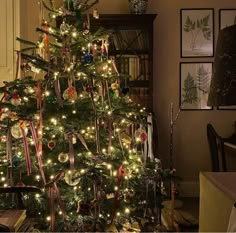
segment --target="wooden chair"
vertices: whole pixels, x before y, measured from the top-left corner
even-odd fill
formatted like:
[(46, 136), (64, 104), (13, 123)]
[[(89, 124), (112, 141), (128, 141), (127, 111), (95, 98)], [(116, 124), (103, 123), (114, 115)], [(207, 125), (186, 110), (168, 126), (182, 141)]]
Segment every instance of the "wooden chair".
[(224, 140), (216, 131), (212, 124), (208, 123), (207, 126), (207, 135), (209, 147), (211, 158), (212, 172), (219, 172), (221, 171), (226, 172), (227, 170), (226, 165), (226, 161), (224, 147)]

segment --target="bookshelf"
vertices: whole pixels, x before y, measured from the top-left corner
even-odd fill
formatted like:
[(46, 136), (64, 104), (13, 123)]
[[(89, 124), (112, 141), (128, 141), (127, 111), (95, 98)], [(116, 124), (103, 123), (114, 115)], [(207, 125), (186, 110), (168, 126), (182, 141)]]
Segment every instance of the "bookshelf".
[(91, 27), (95, 28), (102, 27), (112, 31), (109, 41), (109, 54), (115, 58), (118, 71), (122, 74), (126, 74), (130, 77), (126, 84), (129, 89), (129, 93), (132, 99), (136, 102), (147, 108), (150, 111), (152, 111), (153, 99), (153, 49), (153, 24), (156, 14), (143, 14), (139, 15), (131, 14), (101, 14), (98, 20), (91, 17)]

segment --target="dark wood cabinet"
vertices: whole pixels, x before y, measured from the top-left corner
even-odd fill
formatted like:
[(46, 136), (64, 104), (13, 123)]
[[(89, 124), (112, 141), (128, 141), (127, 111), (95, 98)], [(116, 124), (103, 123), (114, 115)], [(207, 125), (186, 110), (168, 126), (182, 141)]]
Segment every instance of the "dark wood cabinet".
[(109, 39), (109, 55), (114, 56), (117, 68), (120, 73), (129, 75), (130, 78), (127, 80), (126, 84), (129, 89), (130, 97), (136, 102), (147, 108), (150, 111), (152, 111), (153, 97), (153, 24), (156, 14), (144, 14), (140, 15), (128, 14), (103, 14), (97, 19), (91, 18), (91, 27), (103, 27), (112, 31), (112, 33)]

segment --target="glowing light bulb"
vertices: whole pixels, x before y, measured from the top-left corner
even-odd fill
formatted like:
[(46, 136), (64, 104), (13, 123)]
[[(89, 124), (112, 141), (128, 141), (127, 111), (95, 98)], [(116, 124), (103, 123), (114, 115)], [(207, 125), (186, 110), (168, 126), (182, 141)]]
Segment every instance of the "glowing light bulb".
[(81, 169), (80, 173), (81, 171), (81, 174), (84, 174), (85, 173), (85, 169)]
[(129, 208), (125, 208), (125, 213), (128, 214), (130, 213), (130, 209)]

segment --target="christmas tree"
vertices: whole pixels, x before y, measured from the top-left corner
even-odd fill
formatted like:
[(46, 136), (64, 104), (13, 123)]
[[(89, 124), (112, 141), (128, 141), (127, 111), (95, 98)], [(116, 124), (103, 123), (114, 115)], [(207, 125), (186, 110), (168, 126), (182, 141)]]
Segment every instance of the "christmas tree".
[[(12, 186), (38, 186), (42, 192), (35, 195), (25, 194), (23, 197), (28, 216), (36, 219), (41, 229), (45, 231), (101, 231), (131, 229), (139, 231), (143, 223), (156, 220), (158, 209), (160, 204), (161, 186), (162, 181), (172, 173), (167, 169), (162, 169), (160, 161), (153, 156), (152, 145), (152, 115), (141, 106), (133, 102), (129, 96), (129, 88), (126, 84), (127, 76), (120, 74), (116, 67), (115, 58), (109, 55), (109, 39), (111, 32), (101, 28), (91, 30), (89, 9), (90, 11), (98, 1), (80, 0), (64, 0), (63, 6), (56, 8), (51, 0), (48, 4), (41, 0), (41, 11), (48, 11), (47, 21), (41, 13), (42, 25), (38, 28), (39, 38), (37, 42), (32, 42), (22, 38), (16, 38), (21, 44), (21, 50), (17, 53), (19, 69), (15, 80), (5, 83), (0, 89), (2, 96), (0, 104), (1, 114), (1, 181), (3, 187)], [(1, 203), (1, 208), (10, 208), (8, 201)], [(94, 17), (99, 17), (98, 13), (94, 10)]]

